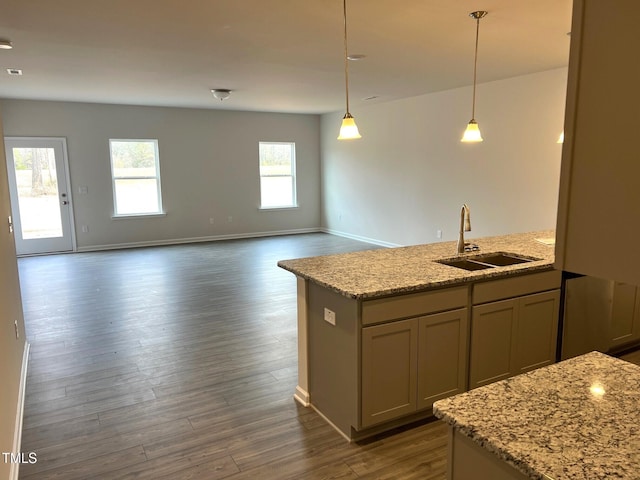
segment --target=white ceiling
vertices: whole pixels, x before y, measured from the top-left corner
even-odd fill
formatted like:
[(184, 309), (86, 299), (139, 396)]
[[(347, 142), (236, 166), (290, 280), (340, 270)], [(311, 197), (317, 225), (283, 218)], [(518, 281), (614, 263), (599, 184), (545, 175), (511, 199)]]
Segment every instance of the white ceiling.
[[(343, 36), (342, 0), (0, 0), (0, 39), (12, 40), (13, 50), (0, 50), (0, 97), (146, 105), (305, 113), (344, 111)], [(478, 9), (490, 12), (481, 22), (477, 81), (483, 82), (561, 67), (568, 63), (572, 0), (347, 0), (349, 52), (367, 55), (362, 61), (350, 62), (351, 111), (357, 113), (357, 106), (465, 86), (472, 84), (475, 23), (467, 14)], [(212, 98), (211, 88), (231, 88), (232, 96), (224, 102)], [(23, 69), (23, 76), (8, 76), (6, 68)]]

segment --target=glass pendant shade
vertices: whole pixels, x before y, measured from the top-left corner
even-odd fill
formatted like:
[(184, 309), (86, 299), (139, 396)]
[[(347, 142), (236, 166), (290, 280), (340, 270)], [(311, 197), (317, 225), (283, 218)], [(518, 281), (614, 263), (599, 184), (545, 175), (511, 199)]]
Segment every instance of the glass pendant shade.
[(473, 118), (468, 124), (466, 129), (460, 142), (465, 142), (469, 143), (476, 142), (482, 142), (483, 140), (478, 124)]
[(343, 119), (341, 127), (339, 133), (338, 140), (351, 139), (357, 139), (361, 138), (359, 131), (354, 118), (350, 114), (346, 114)]

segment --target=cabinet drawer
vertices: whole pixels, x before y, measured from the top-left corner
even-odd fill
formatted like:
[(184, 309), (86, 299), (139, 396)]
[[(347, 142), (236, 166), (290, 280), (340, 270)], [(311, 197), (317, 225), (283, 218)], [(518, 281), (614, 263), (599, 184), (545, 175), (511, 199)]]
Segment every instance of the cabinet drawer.
[(556, 270), (544, 272), (529, 274), (492, 281), (478, 283), (473, 286), (472, 301), (474, 305), (521, 296), (544, 291), (561, 288), (561, 272)]
[(369, 325), (392, 320), (419, 316), (432, 313), (466, 307), (468, 300), (468, 286), (447, 288), (440, 290), (423, 292), (379, 299), (364, 301), (362, 305), (362, 325)]

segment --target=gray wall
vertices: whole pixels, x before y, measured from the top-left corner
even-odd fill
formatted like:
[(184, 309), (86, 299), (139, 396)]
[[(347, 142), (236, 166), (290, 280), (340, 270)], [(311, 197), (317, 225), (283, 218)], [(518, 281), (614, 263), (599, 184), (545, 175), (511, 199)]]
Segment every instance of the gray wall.
[[(332, 232), (389, 245), (407, 245), (457, 239), (461, 204), (467, 203), (471, 208), (472, 231), (467, 238), (555, 228), (561, 155), (561, 146), (555, 142), (563, 129), (567, 68), (477, 85), (476, 115), (485, 141), (478, 144), (463, 144), (459, 140), (470, 118), (472, 89), (468, 87), (380, 104), (355, 107), (351, 109), (364, 138), (352, 141), (336, 141), (342, 113), (322, 115), (322, 163), (323, 227)], [(441, 240), (435, 235), (439, 229), (444, 233)]]
[[(178, 241), (211, 239), (283, 232), (317, 230), (320, 223), (320, 197), (319, 116), (131, 106), (14, 100), (1, 100), (5, 136), (34, 136), (67, 137), (77, 242), (80, 251), (110, 246), (140, 245)], [(108, 142), (109, 138), (158, 138), (163, 199), (166, 217), (112, 220), (113, 206)], [(260, 196), (259, 192), (258, 141), (290, 141), (296, 143), (297, 177), (299, 209), (259, 211)], [(79, 186), (88, 186), (88, 194), (79, 194)], [(82, 225), (88, 226), (88, 232), (82, 232)]]

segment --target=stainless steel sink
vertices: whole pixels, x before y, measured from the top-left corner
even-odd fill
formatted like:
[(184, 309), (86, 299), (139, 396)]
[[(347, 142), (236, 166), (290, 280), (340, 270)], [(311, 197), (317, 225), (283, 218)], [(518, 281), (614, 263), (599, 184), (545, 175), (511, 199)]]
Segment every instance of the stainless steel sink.
[(447, 259), (437, 260), (437, 262), (443, 264), (470, 271), (474, 271), (479, 270), (513, 265), (535, 261), (540, 259), (528, 257), (506, 252), (496, 252), (492, 253), (482, 254), (466, 257), (458, 257)]

